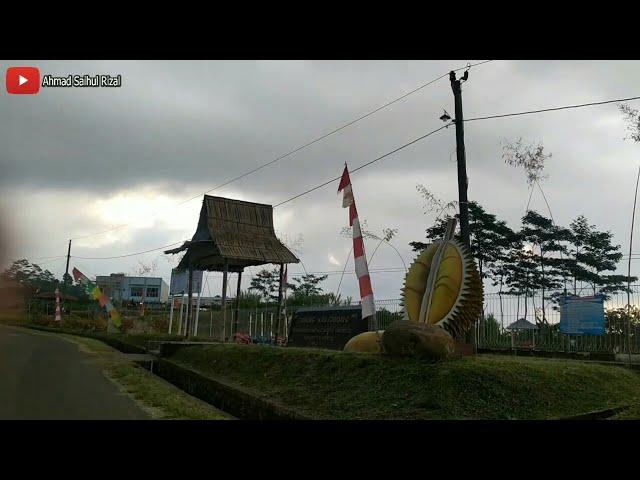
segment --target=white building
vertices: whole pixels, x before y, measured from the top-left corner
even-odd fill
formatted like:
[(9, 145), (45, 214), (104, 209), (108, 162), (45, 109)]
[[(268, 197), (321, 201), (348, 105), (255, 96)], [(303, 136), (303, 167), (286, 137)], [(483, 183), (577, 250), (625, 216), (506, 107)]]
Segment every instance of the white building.
[(131, 277), (127, 276), (123, 273), (119, 273), (106, 276), (96, 276), (96, 283), (99, 287), (116, 305), (131, 301), (138, 303), (144, 298), (145, 303), (164, 303), (168, 301), (169, 285), (160, 277)]

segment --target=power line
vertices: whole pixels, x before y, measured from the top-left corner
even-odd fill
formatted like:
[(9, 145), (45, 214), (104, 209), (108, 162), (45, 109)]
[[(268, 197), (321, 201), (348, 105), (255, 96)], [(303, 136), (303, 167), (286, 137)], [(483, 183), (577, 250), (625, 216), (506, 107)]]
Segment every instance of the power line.
[(159, 250), (176, 245), (183, 243), (185, 241), (175, 242), (170, 244), (140, 252), (115, 256), (107, 257), (84, 257), (72, 255), (71, 258), (90, 260), (101, 260), (122, 258), (126, 257), (135, 256)]
[[(385, 158), (435, 133), (451, 125), (450, 123), (438, 128), (399, 147), (377, 158), (363, 164), (349, 172), (351, 174)], [(340, 179), (341, 175), (305, 191), (273, 206), (275, 208), (291, 201), (314, 191)]]
[[(292, 155), (330, 136), (335, 134), (376, 113), (423, 89), (428, 86), (448, 76), (448, 72), (418, 87), (355, 119), (292, 150), (249, 171), (237, 176), (206, 191), (178, 203), (171, 208), (180, 206), (201, 197), (203, 195), (219, 189), (248, 176), (260, 170)], [(106, 230), (73, 238), (75, 240), (103, 234), (131, 225), (131, 223), (119, 225)], [(457, 71), (467, 69), (494, 61), (492, 60), (487, 60), (468, 65), (452, 70)]]
[[(640, 99), (640, 96), (611, 100), (559, 107), (506, 114), (464, 119), (468, 121), (483, 120), (497, 118), (537, 113), (590, 106), (594, 106)], [(385, 158), (451, 125), (453, 123), (448, 123), (391, 151), (364, 164), (363, 164), (349, 172), (353, 173)], [(338, 176), (309, 189), (301, 193), (291, 197), (273, 206), (275, 208), (328, 185), (338, 180), (342, 177)], [(172, 244), (147, 251), (130, 254), (111, 257), (76, 257), (74, 258), (95, 259), (109, 259), (120, 258), (138, 255), (175, 245), (182, 242), (177, 242)]]
[[(573, 105), (521, 112), (464, 119), (465, 122), (472, 121), (506, 117), (538, 113), (583, 107), (622, 102), (640, 99), (640, 96), (627, 98)], [(452, 124), (447, 124), (396, 149), (355, 169), (349, 172), (352, 173), (384, 158), (412, 144), (417, 142), (438, 131)], [(288, 199), (278, 204), (274, 205), (274, 208), (321, 188), (341, 178), (339, 176)]]
[(38, 263), (38, 266), (48, 265), (49, 264), (54, 263), (66, 258), (66, 256), (63, 256), (50, 260), (43, 262)]
[(66, 255), (60, 255), (56, 256), (40, 257), (32, 259), (32, 261), (45, 260), (52, 259), (66, 258)]
[(640, 99), (640, 95), (635, 97), (633, 97), (595, 102), (572, 105), (535, 110), (512, 113), (479, 117), (463, 119), (464, 122), (500, 118), (523, 115), (547, 112), (592, 106), (636, 100)]

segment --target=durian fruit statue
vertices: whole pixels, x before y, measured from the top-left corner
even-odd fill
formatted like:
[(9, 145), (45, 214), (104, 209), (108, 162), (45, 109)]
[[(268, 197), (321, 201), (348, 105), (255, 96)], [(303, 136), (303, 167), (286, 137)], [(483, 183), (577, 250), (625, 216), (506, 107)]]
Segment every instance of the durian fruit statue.
[(371, 331), (362, 333), (353, 337), (348, 341), (343, 350), (346, 352), (371, 353), (381, 353), (382, 349), (382, 336), (384, 331), (379, 330), (377, 331)]
[(445, 359), (454, 352), (454, 337), (460, 337), (470, 328), (481, 313), (483, 298), (483, 290), (477, 268), (467, 248), (453, 237), (456, 223), (453, 218), (447, 226), (447, 230), (443, 239), (430, 245), (418, 255), (407, 273), (403, 290), (403, 319), (394, 322), (383, 332), (367, 332), (351, 339), (345, 347), (344, 351), (356, 351), (381, 352), (391, 355), (404, 355), (435, 359)]

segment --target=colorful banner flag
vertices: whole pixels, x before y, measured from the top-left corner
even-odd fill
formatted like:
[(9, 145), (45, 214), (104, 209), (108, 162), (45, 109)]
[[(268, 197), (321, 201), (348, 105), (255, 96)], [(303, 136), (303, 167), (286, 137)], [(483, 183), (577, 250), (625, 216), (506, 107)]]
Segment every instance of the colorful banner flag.
[(338, 193), (343, 190), (343, 208), (349, 208), (349, 225), (352, 226), (353, 236), (353, 246), (355, 269), (359, 284), (363, 318), (375, 315), (375, 308), (374, 299), (361, 230), (357, 211), (347, 165), (345, 162), (345, 166), (339, 186)]
[(76, 267), (72, 271), (74, 279), (82, 284), (90, 295), (97, 301), (101, 307), (105, 307), (114, 325), (118, 328), (122, 326), (120, 315), (106, 295), (100, 289), (96, 284), (90, 281), (88, 277), (81, 273)]

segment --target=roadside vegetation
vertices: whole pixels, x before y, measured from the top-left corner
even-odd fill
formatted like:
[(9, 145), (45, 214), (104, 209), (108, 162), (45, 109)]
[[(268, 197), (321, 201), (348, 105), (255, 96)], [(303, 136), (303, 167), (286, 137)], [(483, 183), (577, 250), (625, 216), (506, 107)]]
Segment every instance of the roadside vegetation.
[(562, 418), (615, 407), (640, 403), (640, 375), (626, 368), (569, 360), (535, 359), (485, 355), (464, 358), (443, 363), (430, 363), (408, 359), (396, 359), (363, 354), (350, 354), (310, 349), (231, 345), (221, 344), (189, 347), (178, 350), (169, 360), (208, 376), (234, 383), (252, 391), (266, 399), (312, 418), (323, 419), (541, 419)]

